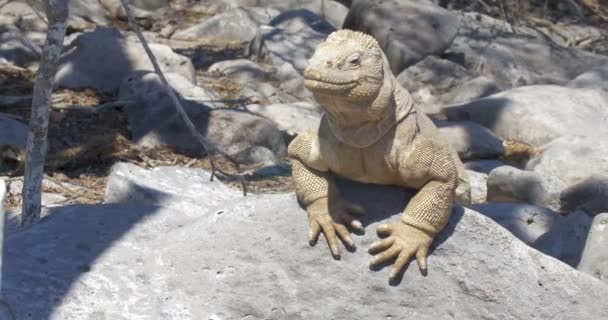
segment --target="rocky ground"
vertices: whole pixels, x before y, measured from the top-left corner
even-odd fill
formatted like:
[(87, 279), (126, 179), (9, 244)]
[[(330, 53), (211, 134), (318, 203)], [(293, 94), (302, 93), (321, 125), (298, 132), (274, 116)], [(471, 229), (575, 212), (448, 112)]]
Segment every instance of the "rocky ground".
[[(23, 163), (33, 82), (46, 27), (38, 1), (0, 1), (0, 175), (7, 185), (8, 231), (1, 292), (19, 319), (350, 319), (453, 318), (474, 319), (598, 319), (608, 313), (604, 301), (608, 291), (608, 107), (608, 6), (600, 1), (342, 1), (155, 0), (133, 1), (137, 18), (170, 83), (201, 133), (231, 159), (206, 155), (181, 122), (134, 33), (130, 30), (118, 0), (72, 0), (68, 34), (56, 79), (43, 198), (45, 220), (26, 228), (18, 226)], [(366, 234), (356, 237), (359, 250), (334, 262), (323, 245), (307, 246), (305, 215), (295, 199), (285, 147), (300, 132), (317, 124), (323, 111), (303, 85), (302, 73), (315, 47), (333, 31), (342, 27), (364, 31), (379, 39), (400, 82), (432, 118), (465, 163), (473, 188), (474, 206), (455, 208), (449, 226), (442, 232), (429, 259), (430, 271), (426, 278), (410, 267), (399, 283), (386, 283), (386, 270), (368, 270), (366, 248), (375, 237), (375, 225), (397, 215), (412, 193), (393, 189), (342, 183), (348, 195), (374, 212), (365, 219)], [(210, 159), (217, 163), (217, 179), (209, 180)], [(248, 196), (242, 197), (243, 184), (236, 174), (244, 175)]]

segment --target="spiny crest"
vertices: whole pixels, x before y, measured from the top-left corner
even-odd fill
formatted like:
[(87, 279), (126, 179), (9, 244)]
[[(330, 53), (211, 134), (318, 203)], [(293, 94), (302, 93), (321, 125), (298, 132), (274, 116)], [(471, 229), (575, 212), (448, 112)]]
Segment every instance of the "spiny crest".
[(379, 46), (376, 40), (371, 36), (362, 32), (345, 29), (341, 29), (332, 33), (328, 36), (327, 41), (338, 44), (351, 40), (355, 41), (361, 44), (365, 48), (378, 50)]

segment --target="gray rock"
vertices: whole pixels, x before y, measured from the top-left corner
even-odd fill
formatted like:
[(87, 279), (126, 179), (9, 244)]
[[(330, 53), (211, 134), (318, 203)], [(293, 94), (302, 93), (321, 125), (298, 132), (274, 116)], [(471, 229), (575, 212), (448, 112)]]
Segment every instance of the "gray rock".
[[(212, 182), (210, 173), (204, 170), (191, 168), (169, 167), (157, 167), (148, 170), (129, 163), (117, 163), (112, 168), (106, 185), (104, 203), (130, 203), (144, 206), (153, 205), (166, 207), (189, 216), (198, 217), (210, 207), (242, 197), (242, 194), (227, 187), (216, 178)], [(206, 201), (201, 201), (201, 197), (205, 197)]]
[(19, 29), (13, 26), (6, 26), (2, 25), (0, 28), (0, 59), (4, 59), (12, 64), (23, 67), (26, 67), (39, 60), (40, 48), (26, 37)]
[(589, 232), (581, 258), (580, 262), (577, 267), (578, 270), (590, 274), (607, 283), (608, 283), (608, 252), (606, 248), (608, 245), (608, 213), (603, 213), (595, 216), (591, 226)]
[(229, 1), (222, 1), (236, 7), (247, 6), (261, 6), (268, 7), (280, 10), (281, 12), (298, 9), (306, 9), (316, 14), (329, 23), (336, 29), (340, 28), (349, 10), (346, 6), (336, 1), (326, 0), (266, 0), (262, 1), (256, 0), (227, 0)]
[[(158, 101), (159, 96), (168, 97), (164, 95), (164, 88), (158, 76), (152, 71), (135, 71), (125, 77), (120, 85), (118, 93), (121, 100), (138, 100), (143, 101), (147, 104), (152, 105)], [(212, 91), (195, 85), (188, 79), (179, 74), (171, 73), (165, 73), (165, 77), (169, 84), (178, 95), (185, 99), (203, 102), (210, 107), (216, 108), (225, 106), (217, 101), (218, 97)]]
[(475, 204), (478, 203), (483, 203), (487, 201), (487, 180), (488, 176), (487, 174), (469, 170), (466, 170), (466, 173), (469, 179), (471, 190), (471, 203)]
[(258, 30), (259, 35), (255, 40), (252, 49), (252, 53), (259, 57), (263, 57), (278, 68), (285, 63), (290, 63), (301, 75), (307, 66), (309, 60), (318, 44), (324, 41), (331, 32), (336, 30), (320, 17), (308, 10), (300, 9), (302, 10), (292, 10), (281, 13), (270, 22), (270, 26), (264, 26)]
[(459, 122), (437, 121), (435, 123), (439, 129), (440, 133), (458, 154), (461, 159), (464, 160), (490, 158), (497, 158), (504, 155), (504, 148), (501, 139), (485, 128), (473, 122), (465, 121)]
[(547, 208), (530, 205), (514, 203), (486, 203), (474, 205), (470, 208), (485, 215), (495, 221), (503, 227), (511, 232), (515, 236), (526, 244), (531, 245), (541, 236), (550, 230), (554, 222), (558, 217), (555, 212)]
[(244, 8), (236, 8), (226, 12), (221, 13), (210, 18), (205, 18), (198, 24), (176, 32), (172, 35), (172, 39), (182, 40), (211, 39), (228, 40), (246, 42), (251, 41), (256, 35), (256, 29), (261, 25), (267, 24), (280, 13), (276, 10), (267, 8)]
[(592, 215), (604, 212), (608, 212), (608, 189), (608, 176), (599, 174), (596, 176), (591, 176), (581, 181), (562, 190), (560, 194), (560, 211), (567, 212), (577, 210), (582, 210)]
[[(45, 17), (45, 5), (46, 1), (38, 0), (12, 0), (0, 8), (0, 14), (10, 15), (18, 18), (17, 25), (22, 31), (32, 31), (45, 32), (47, 27), (45, 22), (36, 14), (35, 10)], [(70, 14), (68, 20), (68, 26), (74, 27), (78, 28), (83, 25), (107, 25), (108, 21), (105, 15), (105, 10), (97, 0), (70, 0), (68, 4)]]
[[(132, 77), (127, 77), (121, 86), (120, 96), (135, 102), (123, 108), (127, 114), (133, 140), (142, 148), (151, 148), (167, 145), (178, 151), (202, 155), (203, 148), (186, 127), (176, 111), (171, 98), (155, 76), (148, 77), (144, 74), (142, 78)], [(286, 154), (286, 146), (281, 133), (271, 121), (244, 111), (221, 108), (213, 108), (205, 103), (182, 99), (182, 104), (189, 117), (203, 136), (227, 154), (244, 160), (259, 159), (260, 151), (256, 146), (266, 148), (276, 157), (271, 159), (265, 157), (264, 162), (272, 162)], [(198, 97), (204, 96), (207, 92), (203, 89), (185, 88), (197, 93)]]
[(487, 182), (487, 199), (491, 202), (522, 202), (551, 208), (555, 210), (559, 207), (559, 192), (551, 182), (550, 177), (546, 179), (537, 173), (523, 170), (509, 166), (503, 166), (495, 169), (490, 172)]
[[(528, 35), (510, 33), (511, 26), (503, 21), (499, 22), (495, 19), (475, 13), (468, 13), (463, 15), (462, 21), (463, 27), (459, 31), (451, 46), (447, 51), (446, 57), (455, 61), (459, 59), (468, 70), (473, 70), (494, 80), (503, 88), (509, 88), (537, 84), (564, 84), (580, 74), (600, 65), (608, 64), (608, 57), (591, 53), (581, 49), (558, 46), (543, 39), (545, 37), (530, 31)], [(516, 30), (525, 33), (529, 30)]]
[(574, 211), (565, 216), (558, 216), (553, 223), (553, 225), (549, 231), (541, 236), (531, 245), (538, 250), (546, 254), (554, 257), (564, 262), (573, 267), (575, 267), (579, 264), (589, 232), (592, 220), (588, 215), (581, 211)]
[(8, 145), (17, 147), (21, 149), (25, 149), (27, 143), (28, 129), (27, 124), (17, 120), (5, 114), (0, 113), (0, 146)]
[[(550, 318), (558, 311), (563, 319), (597, 319), (608, 311), (603, 299), (608, 293), (608, 287), (596, 279), (531, 249), (489, 219), (471, 210), (459, 208), (454, 211), (447, 227), (438, 237), (436, 246), (429, 258), (430, 273), (423, 278), (415, 266), (409, 266), (400, 284), (387, 285), (387, 269), (376, 272), (367, 269), (368, 254), (364, 248), (378, 238), (373, 231), (377, 225), (401, 209), (406, 198), (396, 188), (371, 188), (349, 193), (367, 196), (358, 198), (370, 211), (366, 235), (355, 237), (360, 249), (353, 253), (344, 253), (341, 262), (331, 259), (323, 239), (313, 249), (308, 245), (306, 216), (292, 194), (249, 196), (210, 207), (205, 213), (195, 208), (189, 214), (159, 207), (127, 205), (72, 206), (59, 209), (43, 222), (10, 237), (6, 243), (6, 254), (12, 258), (4, 266), (4, 286), (8, 302), (13, 305), (19, 319), (76, 319), (99, 318), (124, 319), (135, 317), (154, 319), (235, 319), (244, 317), (274, 319), (369, 319), (423, 315), (425, 319), (436, 319), (450, 313), (457, 318), (474, 319), (489, 315), (497, 318), (514, 319), (526, 318), (533, 314), (540, 318)], [(201, 194), (199, 204), (211, 198)], [(445, 303), (446, 299), (456, 299), (457, 304)], [(30, 304), (32, 297), (39, 303)]]
[(456, 121), (469, 120), (485, 126), (504, 139), (526, 143), (536, 147), (541, 146), (561, 136), (570, 136), (580, 134), (596, 135), (600, 132), (608, 132), (608, 95), (599, 90), (574, 88), (550, 85), (536, 85), (513, 89), (489, 96), (472, 102), (450, 106), (444, 109), (449, 120)]
[(280, 130), (284, 131), (292, 135), (300, 133), (306, 129), (315, 128), (319, 126), (322, 113), (321, 107), (317, 103), (303, 102), (295, 102), (297, 103), (283, 104), (273, 104), (264, 106), (260, 105), (250, 105), (246, 107), (249, 111), (263, 116), (275, 122)]
[(594, 88), (603, 90), (608, 92), (608, 64), (606, 64), (595, 68), (578, 76), (567, 84), (568, 87), (579, 88)]
[[(56, 86), (70, 88), (91, 88), (105, 92), (113, 92), (118, 89), (123, 79), (135, 70), (154, 70), (143, 48), (139, 42), (128, 40), (116, 29), (110, 28), (98, 28), (94, 31), (83, 33), (72, 42), (68, 51), (64, 53), (60, 59), (60, 65), (56, 77)], [(169, 47), (165, 45), (150, 43), (150, 47), (158, 61), (162, 70), (167, 73), (171, 72), (180, 74), (193, 82), (195, 78), (193, 65), (187, 57), (177, 54)]]
[(451, 90), (440, 97), (440, 100), (446, 104), (451, 104), (467, 102), (488, 96), (503, 90), (498, 83), (494, 80), (484, 76), (480, 76), (475, 78), (465, 81), (454, 86)]
[(429, 1), (424, 0), (410, 1), (403, 1), (391, 0), (379, 2), (373, 2), (362, 0), (354, 0), (342, 28), (361, 31), (371, 35), (377, 39), (387, 56), (394, 74), (398, 74), (407, 67), (414, 64), (429, 55), (442, 53), (451, 43), (456, 35), (460, 22), (459, 16), (436, 5)]
[(465, 169), (482, 173), (488, 174), (493, 170), (498, 167), (504, 166), (508, 165), (504, 162), (499, 160), (474, 160), (472, 161), (468, 161), (464, 163), (464, 165)]
[(260, 65), (252, 61), (245, 59), (237, 59), (235, 60), (228, 60), (215, 63), (209, 67), (208, 72), (211, 73), (215, 73), (227, 76), (237, 81), (242, 84), (254, 81), (263, 81), (268, 79), (268, 72)]

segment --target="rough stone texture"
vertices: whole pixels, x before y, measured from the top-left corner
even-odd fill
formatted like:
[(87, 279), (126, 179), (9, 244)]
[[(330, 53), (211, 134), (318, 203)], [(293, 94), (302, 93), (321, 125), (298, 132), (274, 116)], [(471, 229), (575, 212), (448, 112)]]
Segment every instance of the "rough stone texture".
[(562, 190), (560, 194), (560, 210), (566, 212), (576, 210), (582, 210), (591, 215), (593, 215), (604, 212), (608, 212), (608, 183), (608, 175), (603, 174), (599, 174), (596, 176), (591, 176), (581, 181)]
[(579, 88), (594, 88), (603, 90), (608, 92), (608, 64), (606, 64), (595, 68), (578, 76), (567, 84), (568, 87)]
[[(123, 79), (134, 70), (154, 70), (143, 48), (139, 42), (125, 39), (117, 29), (109, 28), (98, 28), (93, 31), (80, 34), (70, 45), (70, 49), (61, 56), (59, 69), (56, 76), (56, 86), (70, 88), (91, 88), (105, 92), (113, 92), (118, 89)], [(194, 68), (191, 62), (187, 57), (177, 54), (169, 47), (165, 45), (150, 43), (150, 47), (164, 72), (178, 73), (194, 82)]]
[(303, 102), (295, 102), (297, 103), (285, 104), (275, 104), (263, 106), (261, 105), (250, 105), (246, 107), (249, 111), (263, 116), (271, 120), (276, 123), (279, 129), (293, 135), (301, 132), (307, 129), (318, 127), (320, 122), (322, 111), (321, 107), (317, 103)]
[(489, 174), (487, 182), (487, 199), (491, 202), (524, 202), (540, 206), (545, 206), (555, 210), (559, 209), (559, 190), (551, 182), (551, 177), (543, 177), (535, 172), (522, 170), (511, 166), (503, 166), (492, 170)]
[(252, 61), (245, 59), (237, 59), (235, 60), (228, 60), (215, 63), (208, 68), (208, 73), (215, 73), (227, 76), (241, 83), (246, 83), (252, 81), (263, 81), (268, 79), (268, 72), (260, 65)]
[(466, 69), (460, 64), (433, 56), (428, 56), (414, 65), (407, 68), (400, 73), (397, 78), (398, 82), (410, 92), (422, 110), (429, 114), (438, 114), (445, 105), (467, 102), (481, 98), (492, 94), (501, 91), (500, 86), (492, 79), (482, 76), (476, 77), (470, 71)]
[[(271, 121), (241, 110), (221, 108), (213, 108), (205, 103), (182, 99), (182, 104), (191, 119), (201, 134), (228, 154), (245, 163), (275, 162), (277, 158), (284, 156), (286, 152), (286, 146), (281, 133)], [(169, 145), (181, 152), (187, 152), (201, 154), (203, 148), (186, 127), (176, 111), (171, 99), (154, 74), (144, 74), (137, 77), (127, 77), (121, 87), (120, 98), (131, 99), (136, 103), (125, 106), (133, 140), (141, 147), (148, 148), (164, 145)], [(185, 86), (181, 90), (178, 85), (178, 93), (191, 91), (197, 98), (214, 97), (202, 88)], [(257, 147), (267, 148), (269, 152), (261, 152)]]
[[(146, 104), (153, 105), (157, 102), (156, 107), (162, 107), (158, 96), (164, 96), (164, 88), (158, 76), (153, 71), (135, 71), (125, 77), (120, 85), (119, 91), (119, 98), (123, 100), (144, 100)], [(212, 108), (223, 107), (223, 104), (217, 102), (218, 98), (212, 91), (195, 85), (188, 79), (179, 74), (171, 73), (164, 73), (169, 84), (178, 95), (185, 99), (199, 101)]]
[(550, 185), (551, 198), (559, 198), (561, 202), (559, 208), (563, 211), (579, 208), (587, 211), (592, 214), (603, 212), (608, 208), (607, 200), (608, 189), (608, 141), (596, 138), (603, 135), (598, 132), (589, 137), (581, 136), (566, 136), (558, 139), (544, 146), (542, 153), (528, 162), (525, 170), (529, 170), (542, 177), (544, 185)]
[(471, 208), (487, 216), (495, 221), (525, 243), (529, 245), (533, 244), (538, 238), (550, 230), (554, 222), (558, 217), (555, 212), (547, 208), (530, 205), (515, 203), (485, 203), (473, 205)]
[[(224, 185), (216, 177), (212, 182), (210, 173), (201, 169), (173, 167), (158, 167), (147, 170), (130, 163), (117, 163), (112, 168), (106, 186), (104, 203), (125, 203), (138, 204), (144, 206), (150, 205), (163, 206), (193, 217), (198, 217), (210, 207), (242, 197), (241, 193)], [(201, 197), (205, 197), (206, 201), (201, 201)]]
[(533, 243), (533, 247), (546, 254), (554, 257), (568, 264), (573, 267), (576, 267), (580, 261), (582, 253), (586, 243), (592, 221), (591, 217), (581, 211), (574, 211), (565, 216), (557, 216), (550, 230), (541, 236)]
[(261, 6), (273, 8), (280, 10), (282, 12), (297, 9), (306, 9), (316, 14), (331, 24), (338, 30), (341, 26), (348, 12), (348, 8), (336, 1), (326, 0), (243, 0), (223, 0), (224, 3), (228, 3), (232, 6)]
[(608, 251), (606, 247), (608, 243), (608, 213), (597, 214), (593, 220), (581, 258), (580, 262), (577, 267), (577, 269), (594, 276), (608, 284)]
[(273, 9), (272, 8), (237, 8), (221, 13), (210, 18), (206, 17), (198, 24), (189, 27), (185, 29), (176, 31), (170, 38), (180, 40), (195, 40), (200, 39), (229, 40), (246, 42), (252, 40), (256, 35), (256, 30), (260, 25), (264, 25), (269, 23), (271, 19), (278, 15), (279, 11)]
[(474, 171), (482, 173), (488, 174), (493, 170), (498, 167), (504, 166), (508, 165), (504, 162), (499, 160), (475, 160), (471, 161), (468, 161), (464, 163), (464, 165), (465, 169)]
[(536, 85), (512, 89), (471, 102), (452, 106), (444, 109), (449, 120), (455, 121), (462, 120), (469, 120), (480, 124), (488, 128), (502, 138), (525, 143), (538, 147), (551, 141), (558, 137), (589, 133), (595, 136), (601, 132), (608, 132), (608, 95), (600, 90), (571, 88), (551, 85)]
[[(368, 270), (367, 261), (370, 257), (365, 248), (377, 238), (374, 231), (376, 225), (402, 209), (405, 196), (393, 188), (370, 187), (366, 189), (347, 189), (349, 197), (357, 199), (370, 209), (365, 235), (355, 237), (360, 250), (343, 255), (341, 262), (331, 259), (323, 239), (313, 248), (308, 245), (305, 213), (297, 204), (294, 194), (252, 196), (229, 200), (219, 205), (209, 205), (207, 212), (196, 208), (185, 213), (152, 206), (130, 204), (89, 206), (83, 205), (61, 208), (39, 224), (11, 236), (6, 242), (6, 254), (12, 258), (5, 263), (3, 288), (19, 319), (189, 319), (354, 319), (405, 318), (437, 319), (451, 313), (455, 318), (475, 319), (490, 315), (503, 319), (523, 319), (533, 315), (542, 319), (557, 315), (564, 319), (598, 319), (608, 311), (604, 298), (608, 293), (608, 286), (528, 247), (489, 219), (468, 209), (456, 209), (447, 228), (439, 236), (436, 248), (429, 257), (429, 275), (423, 278), (415, 266), (410, 266), (399, 284), (388, 285), (385, 269), (377, 272)], [(203, 205), (211, 198), (203, 192), (197, 202)], [(445, 303), (451, 299), (459, 303)]]
[(253, 52), (258, 56), (263, 56), (268, 61), (279, 68), (284, 63), (289, 63), (301, 74), (308, 64), (308, 61), (318, 44), (325, 40), (328, 35), (336, 29), (334, 28), (317, 15), (307, 9), (285, 11), (270, 21), (269, 25), (259, 29), (260, 38), (255, 40), (257, 48), (253, 48)]
[(451, 43), (456, 35), (460, 22), (459, 16), (436, 5), (429, 1), (424, 0), (410, 1), (399, 1), (395, 0), (379, 1), (354, 0), (342, 28), (361, 31), (371, 35), (378, 40), (390, 63), (393, 73), (397, 74), (407, 67), (414, 64), (429, 55), (443, 52)]
[(439, 129), (440, 133), (457, 153), (462, 160), (490, 158), (496, 158), (504, 154), (504, 148), (501, 139), (485, 128), (473, 122), (466, 121), (458, 122), (436, 121), (435, 123)]
[(514, 34), (508, 32), (509, 25), (504, 22), (476, 13), (465, 13), (462, 18), (462, 27), (446, 54), (449, 59), (460, 62), (469, 70), (474, 70), (496, 81), (500, 87), (509, 88), (535, 84), (564, 84), (580, 74), (600, 65), (608, 64), (608, 57), (594, 54), (580, 49), (558, 46), (542, 39), (543, 37), (536, 34)]
[(17, 66), (26, 67), (39, 60), (39, 48), (29, 40), (27, 38), (18, 28), (11, 26), (0, 25), (0, 59), (3, 59)]
[(470, 170), (466, 170), (466, 173), (469, 179), (471, 190), (471, 203), (475, 204), (478, 203), (483, 203), (487, 201), (487, 180), (488, 176), (487, 174), (474, 171)]
[(334, 27), (312, 12), (304, 9), (285, 11), (271, 21), (269, 26), (263, 26), (258, 29), (258, 35), (250, 45), (251, 53), (259, 59), (263, 59), (277, 68), (275, 76), (281, 89), (294, 96), (312, 101), (312, 95), (304, 86), (303, 72), (317, 45), (324, 41), (331, 32), (335, 31)]
[[(10, 15), (18, 18), (17, 23), (18, 27), (24, 31), (34, 31), (45, 32), (47, 27), (46, 23), (35, 13), (34, 8), (44, 16), (45, 14), (45, 1), (37, 0), (11, 0), (0, 8), (0, 14)], [(105, 10), (100, 4), (98, 0), (69, 0), (69, 10), (70, 14), (68, 20), (68, 26), (74, 27), (78, 27), (82, 25), (107, 25), (108, 21), (105, 15)]]
[(27, 124), (17, 120), (7, 115), (0, 113), (0, 146), (6, 145), (15, 146), (20, 148), (25, 149), (27, 141), (28, 129)]

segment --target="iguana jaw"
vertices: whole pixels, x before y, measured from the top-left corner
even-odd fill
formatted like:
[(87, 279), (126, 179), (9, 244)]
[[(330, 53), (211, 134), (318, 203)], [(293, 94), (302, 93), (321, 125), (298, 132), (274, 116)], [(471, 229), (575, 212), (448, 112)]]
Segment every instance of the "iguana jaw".
[(330, 77), (323, 75), (319, 72), (311, 68), (307, 68), (305, 72), (305, 81), (304, 83), (305, 87), (314, 92), (321, 93), (331, 94), (332, 93), (336, 94), (345, 92), (353, 89), (359, 85), (358, 79), (339, 79)]

